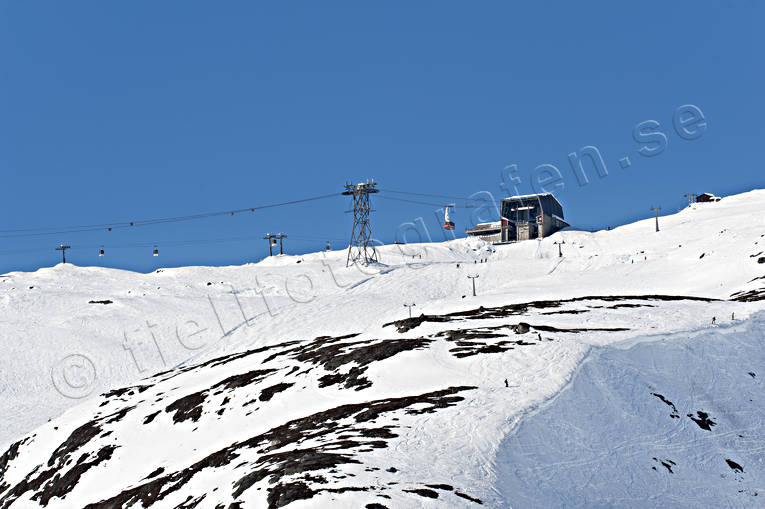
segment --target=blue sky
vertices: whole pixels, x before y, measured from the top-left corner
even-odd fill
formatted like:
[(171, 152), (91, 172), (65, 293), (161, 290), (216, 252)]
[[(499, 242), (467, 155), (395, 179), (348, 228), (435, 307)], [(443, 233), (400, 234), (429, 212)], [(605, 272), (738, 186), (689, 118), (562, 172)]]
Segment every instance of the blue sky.
[[(607, 2), (480, 2), (274, 2), (270, 4), (250, 2), (0, 2), (0, 160), (4, 191), (0, 206), (0, 230), (55, 228), (169, 217), (258, 206), (342, 191), (344, 181), (375, 177), (382, 189), (461, 197), (485, 190), (502, 198), (503, 168), (517, 164), (520, 193), (533, 192), (531, 180), (538, 165), (549, 164), (560, 170), (562, 186), (554, 186), (570, 223), (581, 228), (602, 228), (649, 216), (652, 204), (672, 213), (684, 205), (684, 193), (708, 191), (723, 195), (765, 186), (762, 167), (765, 72), (761, 57), (765, 36), (759, 28), (765, 9), (760, 1), (730, 0), (726, 2), (643, 2), (630, 6)], [(0, 233), (0, 272), (51, 266), (60, 259), (54, 247), (63, 241), (73, 246), (67, 258), (77, 265), (103, 265), (149, 272), (159, 266), (237, 264), (261, 259), (266, 252), (265, 233), (283, 231), (289, 235), (284, 247), (291, 253), (319, 250), (329, 239), (336, 250), (346, 247), (351, 225), (348, 199), (337, 197), (299, 205), (178, 223), (52, 235)], [(381, 193), (374, 201), (374, 237), (391, 243), (401, 224), (422, 217), (433, 239), (442, 238), (433, 205), (457, 200)], [(609, 173), (602, 179), (590, 168), (589, 184), (578, 185), (567, 156), (585, 146), (598, 147)], [(681, 105), (695, 105), (705, 118), (700, 137), (685, 140), (673, 129), (673, 114)], [(651, 157), (641, 156), (632, 129), (652, 119), (667, 139), (663, 150)], [(476, 219), (467, 208), (456, 209), (457, 232)], [(622, 170), (617, 161), (626, 155), (633, 164)], [(97, 258), (98, 246), (105, 245), (106, 257)], [(413, 198), (416, 204), (383, 197)], [(150, 256), (155, 243), (161, 256)]]

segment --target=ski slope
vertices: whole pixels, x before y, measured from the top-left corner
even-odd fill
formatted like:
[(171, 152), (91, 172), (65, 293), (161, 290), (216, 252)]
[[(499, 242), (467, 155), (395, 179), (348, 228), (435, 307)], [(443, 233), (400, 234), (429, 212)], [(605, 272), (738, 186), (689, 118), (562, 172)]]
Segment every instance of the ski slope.
[[(757, 190), (661, 217), (661, 232), (653, 232), (653, 218), (599, 233), (565, 230), (543, 240), (493, 246), (476, 239), (379, 247), (379, 265), (346, 268), (344, 251), (275, 257), (245, 266), (162, 269), (149, 274), (69, 265), (0, 276), (4, 355), (0, 360), (0, 393), (4, 418), (0, 433), (0, 507), (229, 507), (318, 507), (331, 505), (343, 507), (538, 507), (610, 505), (636, 506), (681, 500), (667, 487), (678, 481), (680, 493), (736, 473), (720, 458), (724, 437), (748, 423), (755, 428), (763, 416), (755, 407), (731, 426), (738, 407), (752, 404), (733, 378), (721, 376), (702, 406), (719, 410), (713, 433), (699, 428), (689, 416), (702, 388), (677, 374), (694, 370), (730, 372), (748, 359), (757, 384), (762, 358), (754, 355), (765, 306), (759, 296), (765, 286), (765, 191)], [(681, 450), (696, 430), (722, 436), (701, 456), (674, 454), (677, 476), (652, 460), (638, 464), (650, 450)], [(683, 402), (682, 433), (669, 434), (654, 415), (666, 405), (644, 389), (657, 380), (677, 391), (669, 399)], [(640, 367), (652, 376), (590, 375), (587, 366), (630, 362), (633, 348), (676, 361)], [(717, 490), (722, 505), (750, 507), (762, 474), (745, 465), (745, 491)], [(653, 431), (641, 437), (640, 419), (618, 410), (630, 403), (652, 422)], [(665, 486), (647, 494), (618, 487), (637, 477), (647, 486)], [(682, 353), (700, 340), (711, 355), (690, 361)], [(717, 336), (734, 338), (750, 346), (727, 354)], [(589, 406), (580, 402), (611, 387), (616, 395)], [(546, 481), (562, 479), (548, 498), (534, 498)], [(724, 445), (737, 452), (759, 438), (755, 433), (749, 440)], [(615, 437), (623, 437), (630, 461), (622, 461)], [(596, 464), (619, 475), (585, 474)], [(594, 484), (588, 496), (574, 496), (588, 481)], [(479, 275), (475, 298), (468, 275)], [(587, 437), (594, 437), (591, 449), (580, 450)], [(413, 320), (403, 304), (415, 302)], [(602, 410), (600, 422), (585, 418)], [(576, 419), (578, 434), (567, 435)]]
[[(578, 370), (570, 385), (521, 423), (517, 431), (506, 438), (499, 449), (496, 462), (504, 502), (519, 507), (640, 507), (666, 505), (674, 507), (759, 507), (762, 503), (765, 469), (761, 459), (765, 442), (765, 399), (761, 371), (765, 364), (765, 313), (759, 313), (750, 320), (692, 334), (684, 333), (618, 347), (596, 349)], [(708, 416), (701, 421), (699, 411)]]

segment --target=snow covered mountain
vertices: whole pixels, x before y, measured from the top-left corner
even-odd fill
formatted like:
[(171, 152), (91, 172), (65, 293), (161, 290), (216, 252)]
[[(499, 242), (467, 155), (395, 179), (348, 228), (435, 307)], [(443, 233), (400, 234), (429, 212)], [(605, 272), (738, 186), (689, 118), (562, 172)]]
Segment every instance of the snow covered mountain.
[[(276, 257), (240, 267), (187, 267), (144, 274), (68, 265), (0, 276), (4, 355), (0, 359), (3, 423), (0, 433), (0, 508), (139, 507), (177, 508), (300, 507), (595, 507), (698, 506), (754, 507), (765, 497), (765, 468), (762, 464), (765, 360), (765, 191), (758, 190), (695, 206), (661, 219), (661, 232), (654, 232), (653, 219), (594, 233), (566, 230), (544, 239), (494, 247), (475, 239), (379, 248), (380, 265), (346, 268), (342, 252)], [(467, 275), (478, 275), (476, 298)], [(412, 319), (402, 304), (414, 304)]]

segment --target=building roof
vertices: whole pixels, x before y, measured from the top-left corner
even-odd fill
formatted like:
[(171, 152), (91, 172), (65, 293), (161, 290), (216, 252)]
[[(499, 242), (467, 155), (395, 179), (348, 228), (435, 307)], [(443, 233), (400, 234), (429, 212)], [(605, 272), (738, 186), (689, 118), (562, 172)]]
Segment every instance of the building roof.
[(553, 194), (548, 192), (549, 193), (541, 193), (522, 195), (518, 195), (512, 196), (505, 198), (506, 200), (517, 199), (534, 198), (544, 196), (550, 196), (554, 198), (556, 197)]
[(552, 198), (555, 202), (562, 206), (558, 200), (553, 193), (541, 193), (522, 195), (517, 195), (508, 197), (501, 200), (504, 201), (510, 201), (532, 199), (546, 197)]
[(464, 231), (468, 234), (474, 234), (479, 236), (484, 235), (488, 235), (495, 234), (500, 232), (502, 227), (501, 221), (496, 221), (494, 222), (483, 223), (479, 223), (472, 229), (468, 228)]
[(476, 224), (475, 229), (478, 230), (486, 229), (497, 228), (501, 227), (501, 221), (494, 221), (492, 222), (480, 223)]
[(539, 193), (537, 194), (532, 194), (512, 196), (501, 200), (504, 214), (504, 207), (513, 205), (514, 204), (530, 204), (537, 200), (547, 214), (554, 213), (562, 217), (563, 215), (563, 207), (553, 193)]

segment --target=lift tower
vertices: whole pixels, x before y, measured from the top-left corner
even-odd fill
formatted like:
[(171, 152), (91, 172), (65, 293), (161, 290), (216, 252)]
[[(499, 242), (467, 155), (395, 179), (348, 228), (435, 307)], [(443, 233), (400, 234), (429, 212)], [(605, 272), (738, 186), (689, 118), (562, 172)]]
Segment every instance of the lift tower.
[(71, 248), (71, 246), (63, 244), (62, 244), (54, 249), (58, 250), (62, 252), (62, 263), (66, 265), (66, 261), (65, 254), (66, 250)]
[(283, 239), (288, 237), (287, 235), (283, 233), (279, 233), (279, 234), (274, 236), (273, 238), (279, 240), (279, 249), (280, 253), (278, 254), (282, 255), (284, 254), (283, 249)]
[(264, 237), (265, 240), (267, 240), (269, 252), (269, 257), (273, 256), (273, 246), (277, 244), (276, 243), (277, 235), (271, 234), (272, 233), (267, 233)]
[(379, 193), (374, 179), (361, 183), (355, 184), (346, 182), (345, 191), (341, 194), (353, 197), (353, 210), (354, 218), (348, 253), (346, 267), (359, 261), (366, 266), (371, 262), (377, 262), (377, 256), (373, 241), (370, 223), (370, 212), (372, 212), (370, 205), (369, 194)]

